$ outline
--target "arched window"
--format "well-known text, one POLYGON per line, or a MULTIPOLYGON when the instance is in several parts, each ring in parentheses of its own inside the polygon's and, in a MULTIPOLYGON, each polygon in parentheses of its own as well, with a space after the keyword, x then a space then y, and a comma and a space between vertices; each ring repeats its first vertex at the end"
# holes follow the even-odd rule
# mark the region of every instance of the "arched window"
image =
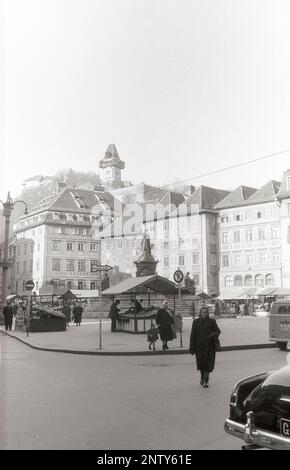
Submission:
POLYGON ((226 276, 224 279, 224 283, 225 287, 232 287, 233 285, 233 278, 230 276, 226 276))
POLYGON ((264 280, 262 275, 256 275, 255 280, 255 286, 263 287, 264 285, 264 280))
POLYGON ((244 279, 244 286, 248 287, 253 285, 253 279, 251 275, 246 275, 244 279))
POLYGON ((274 286, 274 278, 273 274, 270 273, 266 275, 265 278, 265 285, 268 286, 274 286))
POLYGON ((238 275, 237 274, 234 278, 234 286, 239 287, 241 287, 243 284, 242 276, 238 275))

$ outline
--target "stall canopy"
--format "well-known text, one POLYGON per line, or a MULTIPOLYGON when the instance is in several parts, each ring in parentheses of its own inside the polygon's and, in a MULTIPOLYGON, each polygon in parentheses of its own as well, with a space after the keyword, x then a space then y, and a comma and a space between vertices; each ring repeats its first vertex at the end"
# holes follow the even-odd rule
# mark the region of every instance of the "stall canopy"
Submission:
POLYGON ((12 295, 8 295, 6 298, 7 301, 14 299, 19 296, 16 294, 10 294, 12 295))
POLYGON ((273 295, 284 296, 290 296, 290 288, 276 288, 273 293, 273 295))
POLYGON ((70 289, 64 293, 62 297, 69 299, 94 299, 99 297, 98 290, 82 290, 70 289))
POLYGON ((198 294, 197 293, 196 298, 199 298, 203 300, 207 300, 212 298, 213 297, 203 292, 202 292, 198 294))
POLYGON ((143 288, 145 293, 149 289, 156 292, 166 295, 177 295, 177 290, 175 284, 167 279, 158 275, 153 275, 149 276, 137 277, 127 279, 103 291, 101 295, 108 296, 119 296, 117 295, 138 291, 136 292, 140 292, 143 288))
POLYGON ((267 287, 257 292, 257 295, 260 296, 270 296, 270 295, 275 293, 276 289, 277 290, 279 289, 276 287, 267 287))

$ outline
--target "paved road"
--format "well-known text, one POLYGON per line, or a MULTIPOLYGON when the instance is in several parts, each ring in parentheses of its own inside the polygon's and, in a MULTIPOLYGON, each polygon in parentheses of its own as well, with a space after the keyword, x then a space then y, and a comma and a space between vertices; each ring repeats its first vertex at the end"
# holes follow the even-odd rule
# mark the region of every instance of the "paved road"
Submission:
POLYGON ((191 356, 116 357, 82 356, 36 351, 0 333, 1 358, 0 375, 0 449, 197 449, 240 449, 240 443, 223 432, 223 422, 228 412, 228 399, 233 384, 240 378, 249 374, 276 368, 286 363, 286 354, 277 349, 218 353, 216 370, 209 389, 201 389, 191 356))

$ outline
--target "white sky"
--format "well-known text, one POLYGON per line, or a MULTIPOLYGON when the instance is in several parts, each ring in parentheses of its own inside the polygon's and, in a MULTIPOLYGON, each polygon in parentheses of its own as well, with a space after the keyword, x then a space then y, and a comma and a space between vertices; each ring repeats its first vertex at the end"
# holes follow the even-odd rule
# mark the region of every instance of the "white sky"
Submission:
MULTIPOLYGON (((290 148, 290 0, 5 0, 0 1, 0 120, 1 128, 0 199, 5 198, 8 189, 16 196, 24 179, 37 174, 50 175, 63 168, 98 172, 98 163, 109 143, 115 143, 121 157, 126 163, 123 179, 158 184, 192 177, 201 173, 290 148)), ((290 167, 290 153, 276 158, 195 181, 194 185, 203 184, 224 188, 235 187, 241 184, 260 186, 272 178, 280 179, 283 171, 290 167)))

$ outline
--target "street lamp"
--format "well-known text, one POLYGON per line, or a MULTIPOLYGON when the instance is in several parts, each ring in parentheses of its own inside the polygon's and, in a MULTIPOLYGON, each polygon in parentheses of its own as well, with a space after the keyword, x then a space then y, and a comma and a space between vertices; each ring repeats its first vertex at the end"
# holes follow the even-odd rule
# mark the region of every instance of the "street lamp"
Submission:
POLYGON ((2 307, 6 304, 7 290, 7 273, 9 265, 8 258, 9 234, 10 222, 10 218, 15 205, 15 204, 20 203, 25 204, 25 210, 24 214, 27 215, 28 211, 26 202, 22 200, 18 200, 14 201, 10 196, 10 192, 8 192, 7 199, 4 203, 1 199, 0 201, 3 206, 3 215, 5 219, 5 229, 4 248, 4 252, 3 261, 1 262, 2 270, 2 307))

